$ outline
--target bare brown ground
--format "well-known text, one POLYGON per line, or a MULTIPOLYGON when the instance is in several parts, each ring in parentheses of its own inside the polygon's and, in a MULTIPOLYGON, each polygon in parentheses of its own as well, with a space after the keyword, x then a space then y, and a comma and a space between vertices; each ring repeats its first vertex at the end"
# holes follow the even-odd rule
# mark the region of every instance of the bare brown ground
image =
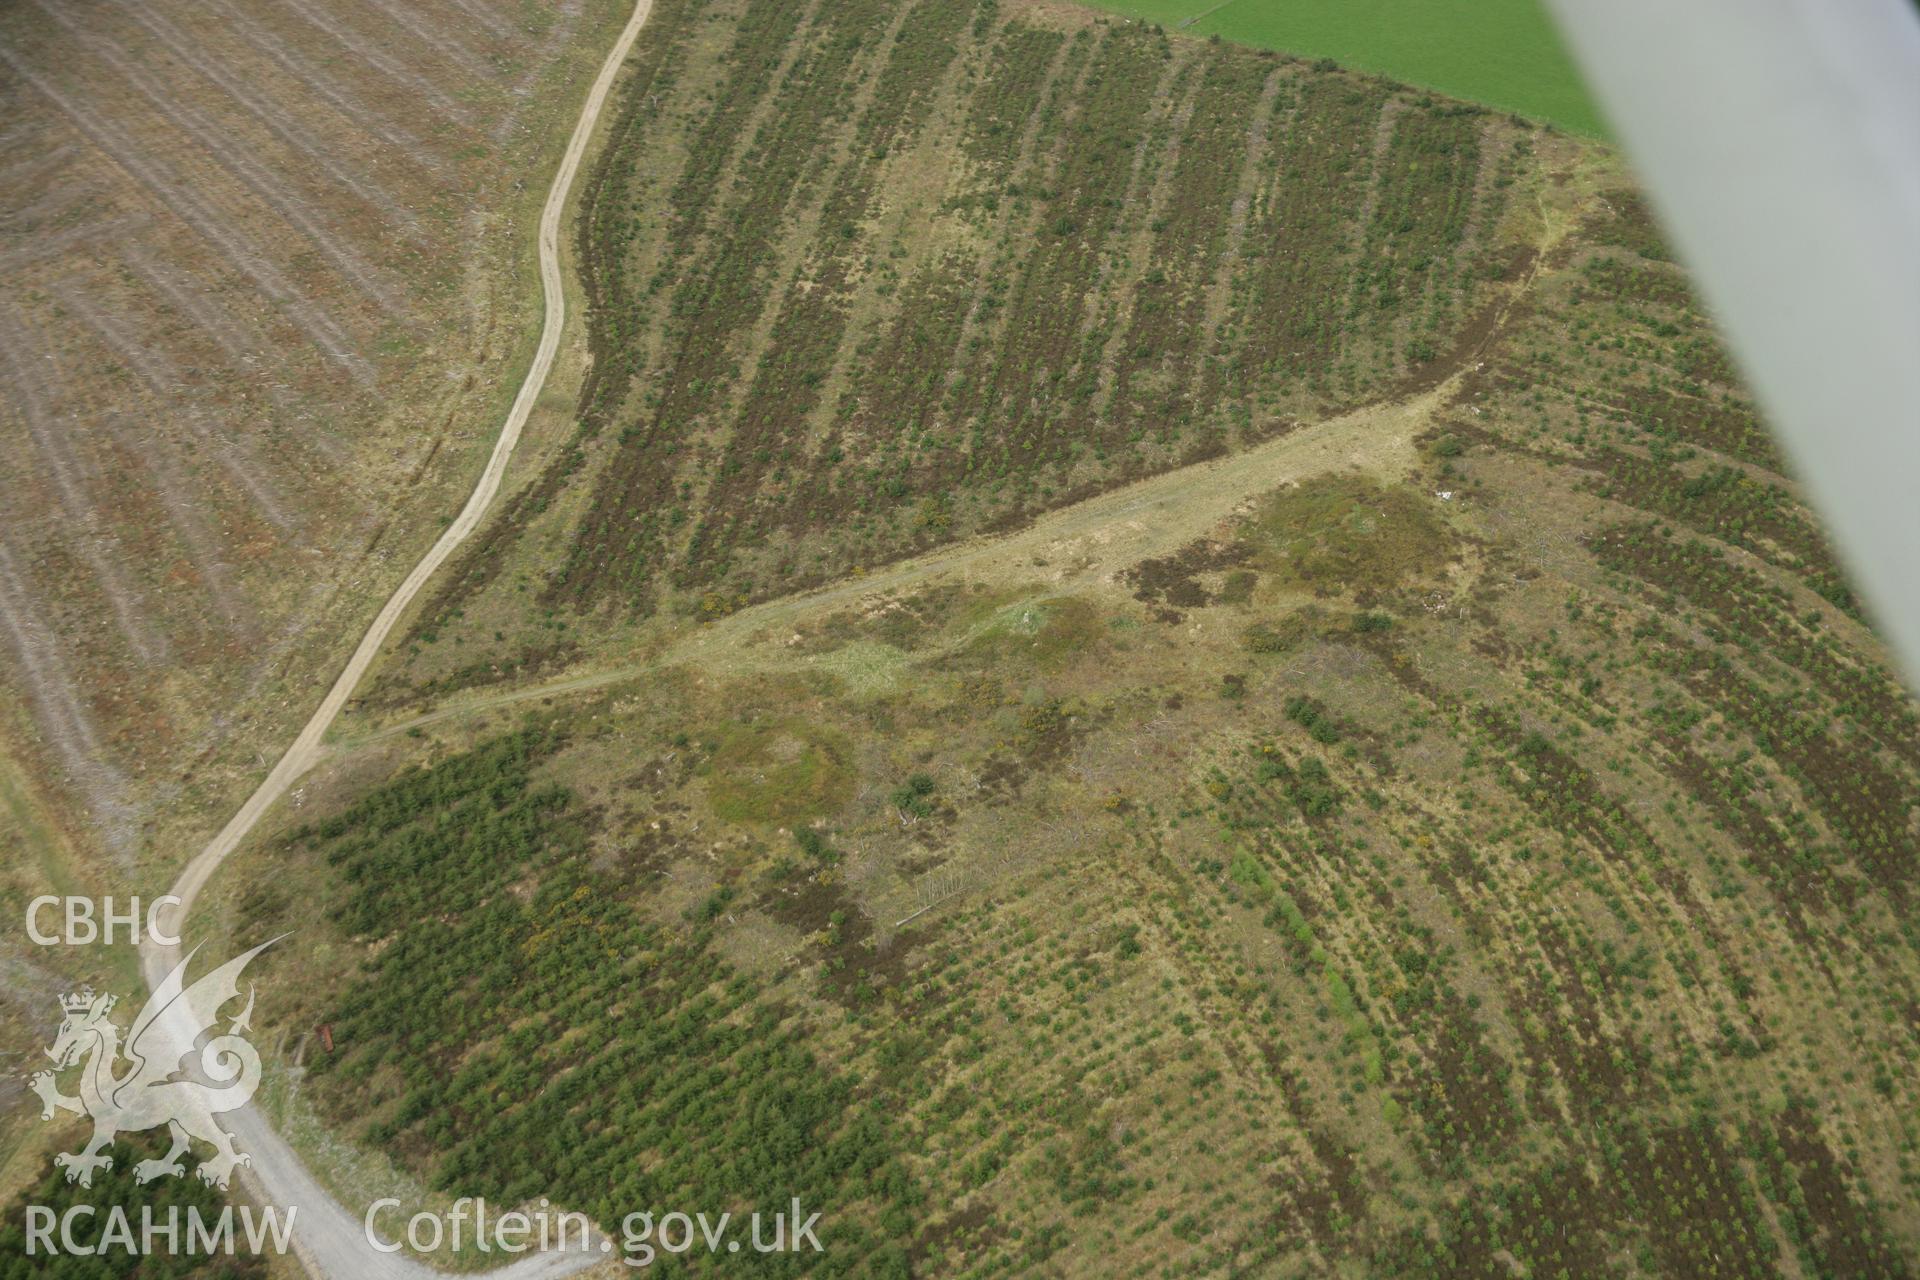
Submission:
POLYGON ((551 168, 624 6, 591 0, 528 9, 494 0, 360 0, 342 5, 26 0, 0 16, 0 375, 11 393, 0 404, 0 750, 18 762, 39 815, 68 851, 144 874, 162 796, 170 823, 222 806, 301 711, 308 669, 332 667, 340 636, 355 634, 470 484, 538 327, 530 228, 543 174, 551 168))

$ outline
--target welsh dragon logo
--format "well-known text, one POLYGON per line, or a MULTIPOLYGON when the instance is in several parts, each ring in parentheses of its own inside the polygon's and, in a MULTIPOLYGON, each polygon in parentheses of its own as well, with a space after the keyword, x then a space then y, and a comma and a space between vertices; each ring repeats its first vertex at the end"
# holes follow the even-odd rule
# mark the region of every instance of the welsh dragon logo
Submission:
POLYGON ((201 1041, 215 1026, 220 1009, 240 994, 239 978, 248 963, 277 938, 252 949, 187 985, 185 972, 195 953, 190 952, 153 991, 121 1044, 121 1029, 109 1018, 118 998, 87 989, 61 998, 64 1020, 49 1053, 55 1069, 36 1073, 28 1083, 43 1101, 43 1121, 61 1110, 86 1115, 95 1123, 91 1140, 80 1152, 55 1155, 68 1180, 89 1187, 95 1170, 111 1168, 111 1157, 101 1153, 118 1135, 167 1126, 173 1145, 163 1158, 138 1162, 134 1175, 140 1183, 185 1172, 181 1159, 195 1139, 214 1148, 215 1154, 197 1164, 200 1179, 225 1189, 235 1166, 251 1162, 213 1117, 246 1105, 260 1081, 260 1056, 241 1034, 248 1029, 254 1001, 250 983, 245 1006, 223 1033, 201 1041), (81 1070, 78 1098, 61 1094, 56 1077, 77 1064, 81 1070))

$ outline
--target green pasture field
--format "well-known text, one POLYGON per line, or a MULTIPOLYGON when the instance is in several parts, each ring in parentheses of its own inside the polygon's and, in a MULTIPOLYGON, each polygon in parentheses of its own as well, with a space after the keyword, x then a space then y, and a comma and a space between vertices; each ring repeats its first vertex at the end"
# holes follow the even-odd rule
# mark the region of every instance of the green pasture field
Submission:
POLYGON ((1313 57, 1328 57, 1347 65, 1556 124, 1583 137, 1605 138, 1608 130, 1540 0, 1225 0, 1090 0, 1096 7, 1163 24, 1170 29, 1313 57))

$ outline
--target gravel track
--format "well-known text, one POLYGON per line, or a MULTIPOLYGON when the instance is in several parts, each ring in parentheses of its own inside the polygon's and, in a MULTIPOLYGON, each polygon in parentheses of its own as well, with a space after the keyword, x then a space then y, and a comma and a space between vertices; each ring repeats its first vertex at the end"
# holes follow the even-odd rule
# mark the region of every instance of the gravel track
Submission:
MULTIPOLYGON (((545 317, 538 348, 482 474, 462 511, 385 603, 322 701, 285 754, 228 823, 182 871, 170 892, 182 900, 173 932, 180 933, 202 888, 276 801, 322 757, 321 741, 411 602, 434 573, 480 524, 498 493, 507 463, 554 363, 565 321, 565 297, 558 252, 561 222, 570 191, 594 127, 627 54, 650 13, 651 0, 639 0, 591 88, 543 208, 537 234, 545 317)), ((364 1205, 345 1206, 332 1199, 257 1107, 251 1105, 223 1118, 253 1162, 241 1175, 249 1190, 264 1203, 299 1207, 293 1247, 310 1274, 328 1280, 412 1280, 444 1274, 416 1260, 373 1250, 361 1228, 364 1205)), ((491 1274, 520 1280, 569 1274, 607 1259, 597 1248, 589 1253, 530 1255, 491 1274)), ((142 949, 142 968, 149 986, 157 985, 177 959, 177 949, 146 943, 142 949)))

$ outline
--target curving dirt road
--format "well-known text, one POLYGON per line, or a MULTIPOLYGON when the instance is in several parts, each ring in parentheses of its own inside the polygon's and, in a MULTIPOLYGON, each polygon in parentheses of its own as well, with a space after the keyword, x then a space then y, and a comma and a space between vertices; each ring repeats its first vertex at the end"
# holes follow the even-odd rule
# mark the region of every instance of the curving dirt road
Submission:
MULTIPOLYGON (((459 515, 390 596, 335 681, 285 754, 220 832, 184 869, 169 892, 181 900, 171 932, 179 935, 197 897, 215 871, 294 782, 322 758, 322 740, 409 604, 446 559, 478 526, 497 495, 508 462, 554 363, 565 321, 565 298, 558 251, 561 224, 571 188, 597 121, 619 71, 650 12, 652 0, 637 0, 632 16, 611 49, 589 93, 542 210, 538 231, 538 253, 545 317, 538 348, 481 476, 459 515)), ((257 1198, 267 1204, 299 1207, 293 1245, 311 1275, 329 1280, 412 1280, 444 1274, 412 1259, 378 1252, 367 1243, 361 1224, 365 1206, 342 1207, 324 1190, 257 1108, 250 1106, 222 1117, 253 1161, 243 1179, 257 1198)), ((531 1255, 493 1274, 522 1280, 568 1274, 605 1257, 597 1250, 591 1253, 531 1255)), ((150 988, 157 985, 177 960, 177 950, 147 942, 142 949, 142 971, 150 988)))

